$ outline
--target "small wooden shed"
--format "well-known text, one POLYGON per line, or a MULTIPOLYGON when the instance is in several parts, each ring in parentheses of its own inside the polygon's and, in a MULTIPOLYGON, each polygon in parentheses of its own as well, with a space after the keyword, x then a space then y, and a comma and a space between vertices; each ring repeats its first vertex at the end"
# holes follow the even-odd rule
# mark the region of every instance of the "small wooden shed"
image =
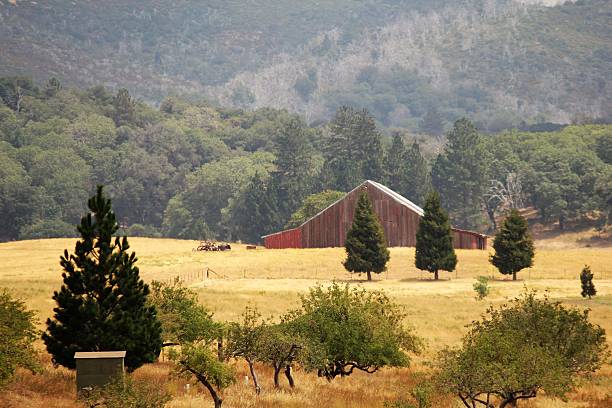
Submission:
POLYGON ((113 378, 124 375, 124 359, 127 351, 103 351, 101 352, 76 352, 74 357, 76 361, 76 372, 77 392, 89 388, 107 385, 113 378))

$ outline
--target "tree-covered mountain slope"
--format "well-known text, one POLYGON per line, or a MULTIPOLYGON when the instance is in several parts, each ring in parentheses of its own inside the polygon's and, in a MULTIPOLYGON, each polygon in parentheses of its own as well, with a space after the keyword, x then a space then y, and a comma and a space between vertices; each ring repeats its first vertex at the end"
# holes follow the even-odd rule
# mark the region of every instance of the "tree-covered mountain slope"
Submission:
POLYGON ((111 87, 125 86, 145 100, 159 101, 170 92, 202 94, 222 104, 250 108, 267 106, 290 109, 304 114, 310 121, 329 117, 338 105, 346 103, 369 108, 384 125, 416 127, 428 111, 435 107, 447 122, 467 114, 493 130, 522 120, 568 122, 577 116, 608 117, 612 110, 612 2, 604 0, 582 0, 574 3, 557 0, 321 0, 284 1, 278 0, 227 1, 213 0, 203 2, 147 0, 113 0, 80 2, 50 1, 40 2, 0 0, 0 73, 30 75, 42 80, 54 75, 63 82, 84 86, 102 82, 111 87))

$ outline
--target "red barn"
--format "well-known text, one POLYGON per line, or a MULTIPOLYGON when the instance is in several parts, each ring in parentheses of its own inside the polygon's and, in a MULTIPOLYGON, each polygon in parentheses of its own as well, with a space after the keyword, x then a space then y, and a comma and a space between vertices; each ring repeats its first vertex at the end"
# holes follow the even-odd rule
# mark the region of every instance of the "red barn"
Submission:
MULTIPOLYGON (((368 180, 322 211, 296 228, 279 232, 262 237, 266 248, 280 249, 285 248, 311 248, 340 247, 344 246, 346 234, 351 227, 358 196, 361 191, 366 191, 373 205, 375 211, 383 227, 390 247, 412 247, 416 245, 416 234, 423 210, 409 200, 380 183, 368 180)), ((453 228, 454 240, 454 247, 460 249, 487 249, 487 236, 479 233, 453 228)))

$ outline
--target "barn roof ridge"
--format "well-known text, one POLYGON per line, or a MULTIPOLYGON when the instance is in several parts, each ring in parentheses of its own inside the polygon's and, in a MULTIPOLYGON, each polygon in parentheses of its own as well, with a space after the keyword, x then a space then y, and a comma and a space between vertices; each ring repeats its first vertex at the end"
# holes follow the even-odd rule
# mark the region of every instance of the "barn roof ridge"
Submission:
MULTIPOLYGON (((381 190, 399 203, 406 206, 411 210, 415 212, 420 216, 423 216, 424 212, 422 208, 412 202, 398 193, 380 183, 368 179, 363 182, 348 192, 342 197, 329 205, 317 213, 306 220, 301 224, 293 228, 287 229, 282 231, 289 231, 295 229, 300 228, 313 219, 319 216, 330 208, 346 198, 350 194, 368 184, 372 185, 381 190)), ((277 232, 269 234, 261 236, 263 238, 279 233, 277 232)))

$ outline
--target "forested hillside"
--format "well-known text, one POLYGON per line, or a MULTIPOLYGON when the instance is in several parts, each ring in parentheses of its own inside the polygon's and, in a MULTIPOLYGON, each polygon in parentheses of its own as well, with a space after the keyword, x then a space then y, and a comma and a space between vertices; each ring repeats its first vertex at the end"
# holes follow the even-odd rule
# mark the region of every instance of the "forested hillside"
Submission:
MULTIPOLYGON (((535 206, 544 222, 558 222, 562 229, 567 222, 588 218, 606 224, 612 207, 612 125, 571 126, 554 133, 507 132, 495 135, 480 134, 468 119, 455 122, 439 155, 425 140, 405 132, 384 134, 368 111, 341 106, 331 121, 312 128, 298 116, 270 108, 251 111, 223 109, 174 97, 165 99, 158 108, 136 101, 125 88, 115 92, 100 86, 84 89, 66 88, 56 78, 39 85, 26 78, 0 77, 0 240, 73 235, 76 224, 85 211, 85 203, 98 184, 106 185, 125 233, 139 235, 258 241, 260 236, 285 226, 310 195, 325 190, 349 191, 365 179, 381 181, 420 205, 431 188, 437 189, 456 226, 484 231, 494 226, 495 219, 509 207, 535 206)), ((309 200, 292 222, 339 196, 330 192, 309 200)))
POLYGON ((607 122, 612 114, 612 2, 605 0, 564 1, 560 0, 464 0, 327 0, 281 1, 277 0, 189 2, 117 0, 82 2, 49 1, 39 2, 0 0, 0 73, 31 76, 43 82, 52 75, 71 85, 90 86, 102 83, 111 88, 127 87, 135 96, 158 103, 170 93, 205 95, 217 105, 247 108, 273 107, 301 113, 309 123, 329 119, 338 107, 345 104, 367 108, 383 126, 419 129, 428 115, 441 118, 446 129, 459 117, 469 115, 485 130, 494 131, 522 124, 548 121, 566 123, 597 117, 607 122))

